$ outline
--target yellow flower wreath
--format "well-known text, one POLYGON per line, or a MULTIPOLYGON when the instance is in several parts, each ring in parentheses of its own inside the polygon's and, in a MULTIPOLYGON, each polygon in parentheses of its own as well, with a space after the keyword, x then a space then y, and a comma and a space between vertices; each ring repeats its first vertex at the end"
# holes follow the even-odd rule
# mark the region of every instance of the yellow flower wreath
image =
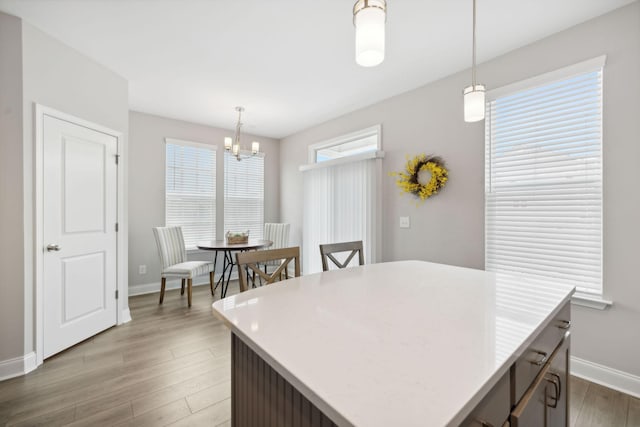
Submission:
POLYGON ((448 179, 448 172, 441 158, 433 156, 427 156, 424 154, 420 154, 411 159, 407 156, 407 163, 404 171, 398 172, 393 172, 389 175, 398 177, 395 184, 405 193, 412 194, 420 199, 422 202, 433 195, 437 194, 444 186, 448 179), (428 171, 430 174, 430 180, 422 185, 419 181, 419 175, 421 171, 428 171))

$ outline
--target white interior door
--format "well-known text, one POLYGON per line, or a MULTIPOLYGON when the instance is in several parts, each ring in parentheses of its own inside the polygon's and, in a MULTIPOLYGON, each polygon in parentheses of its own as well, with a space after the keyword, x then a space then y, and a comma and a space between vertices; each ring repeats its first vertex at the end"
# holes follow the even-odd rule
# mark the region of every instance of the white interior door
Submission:
POLYGON ((44 358, 48 357, 116 324, 117 317, 116 290, 116 275, 117 167, 116 162, 117 138, 93 129, 45 115, 43 126, 43 290, 43 322, 44 358))

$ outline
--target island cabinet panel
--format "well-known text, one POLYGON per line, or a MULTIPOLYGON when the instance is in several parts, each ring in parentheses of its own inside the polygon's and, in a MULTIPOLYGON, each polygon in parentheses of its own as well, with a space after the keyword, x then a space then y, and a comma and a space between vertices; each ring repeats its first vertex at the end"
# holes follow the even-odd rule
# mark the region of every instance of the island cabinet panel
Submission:
POLYGON ((491 426, 500 427, 508 420, 511 408, 509 394, 510 396, 510 381, 509 372, 503 376, 487 395, 476 407, 461 425, 463 427, 480 427, 491 426))
POLYGON ((568 399, 569 391, 569 363, 570 335, 566 333, 566 337, 561 347, 550 362, 550 368, 547 377, 547 396, 548 404, 546 409, 547 415, 546 419, 547 427, 562 427, 569 426, 569 403, 568 399))
POLYGON ((265 427, 336 427, 338 426, 313 404, 240 339, 232 333, 232 427, 260 426, 265 427))
POLYGON ((512 367, 513 388, 512 389, 512 402, 519 402, 523 396, 550 358, 552 353, 560 343, 570 326, 570 305, 568 302, 552 320, 548 326, 540 333, 533 343, 515 363, 512 367))

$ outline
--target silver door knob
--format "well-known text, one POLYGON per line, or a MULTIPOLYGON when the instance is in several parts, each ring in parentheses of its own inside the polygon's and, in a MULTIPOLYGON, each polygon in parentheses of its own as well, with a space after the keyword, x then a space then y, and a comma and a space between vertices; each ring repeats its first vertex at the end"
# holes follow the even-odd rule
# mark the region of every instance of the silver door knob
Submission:
POLYGON ((47 251, 60 251, 61 249, 61 247, 57 244, 50 244, 46 246, 47 251))

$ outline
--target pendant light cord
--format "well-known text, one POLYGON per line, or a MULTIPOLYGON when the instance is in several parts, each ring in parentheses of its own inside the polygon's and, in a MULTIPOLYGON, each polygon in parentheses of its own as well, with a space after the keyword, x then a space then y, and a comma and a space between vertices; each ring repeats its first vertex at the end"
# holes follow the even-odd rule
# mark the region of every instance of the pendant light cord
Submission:
POLYGON ((473 27, 472 50, 472 82, 473 90, 475 90, 476 82, 476 0, 473 0, 473 22, 472 29, 473 27))

